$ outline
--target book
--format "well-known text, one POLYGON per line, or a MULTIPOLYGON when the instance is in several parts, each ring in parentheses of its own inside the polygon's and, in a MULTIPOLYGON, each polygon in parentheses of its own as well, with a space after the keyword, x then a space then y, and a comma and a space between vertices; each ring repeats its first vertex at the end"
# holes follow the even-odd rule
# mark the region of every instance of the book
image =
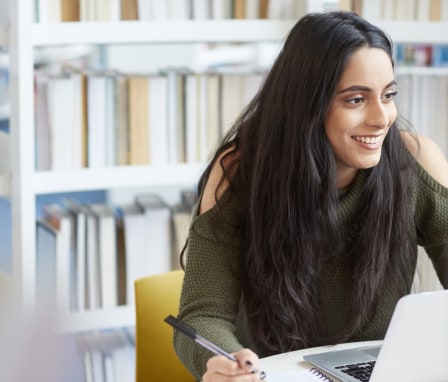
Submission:
POLYGON ((114 83, 114 98, 115 102, 113 110, 114 112, 114 128, 115 156, 114 154, 115 161, 115 165, 127 165, 129 162, 129 153, 128 149, 129 145, 128 128, 129 115, 128 92, 128 77, 122 74, 113 75, 114 83))
POLYGON ((97 203, 87 206, 94 215, 96 219, 97 233, 98 263, 99 268, 98 270, 101 308, 112 308, 118 305, 117 265, 116 234, 115 212, 113 208, 107 204, 103 203, 97 203))
MULTIPOLYGON (((152 16, 153 20, 159 21, 168 20, 169 17, 168 12, 168 5, 166 1, 163 1, 151 0, 151 7, 152 16)), ((146 0, 141 0, 141 2, 148 1, 146 0)))
POLYGON ((215 73, 208 73, 207 78, 207 94, 206 117, 206 154, 208 158, 217 146, 221 138, 221 123, 220 114, 221 106, 220 87, 221 83, 219 74, 215 73))
POLYGON ((186 20, 190 19, 191 11, 191 7, 190 0, 165 0, 164 3, 167 3, 167 12, 169 20, 186 20))
POLYGON ((222 73, 221 78, 221 123, 222 135, 226 134, 233 124, 241 112, 243 107, 244 83, 244 74, 236 73, 222 73))
POLYGON ((186 76, 185 85, 185 123, 186 145, 186 161, 189 163, 195 163, 199 162, 199 148, 200 144, 199 137, 199 117, 200 115, 199 110, 200 106, 199 91, 200 90, 199 83, 200 74, 196 73, 191 73, 186 76))
POLYGON ((259 17, 261 19, 265 19, 269 18, 269 4, 269 0, 260 0, 260 4, 259 17))
POLYGON ((233 3, 234 3, 233 10, 233 18, 236 19, 245 19, 246 17, 246 0, 234 0, 233 3))
POLYGON ((106 132, 105 143, 105 165, 109 167, 116 165, 117 160, 116 156, 117 152, 116 147, 116 138, 118 114, 116 107, 116 95, 117 97, 116 88, 116 73, 112 72, 108 72, 105 78, 105 120, 106 132))
POLYGON ((379 1, 363 1, 362 4, 362 8, 361 10, 362 16, 368 20, 373 21, 380 20, 381 12, 381 2, 379 1))
POLYGON ((80 0, 80 21, 95 21, 97 20, 97 16, 96 1, 88 0, 80 0))
POLYGON ((138 20, 138 11, 137 0, 121 0, 121 20, 138 20))
POLYGON ((149 97, 149 78, 145 75, 130 75, 128 79, 128 92, 129 126, 129 165, 146 165, 150 163, 149 140, 149 115, 148 111, 149 97))
POLYGON ((44 311, 53 310, 56 308, 56 268, 57 244, 57 231, 48 223, 42 220, 37 220, 36 223, 36 306, 44 311))
POLYGON ((48 74, 43 71, 37 71, 34 76, 35 108, 35 123, 36 145, 36 161, 35 166, 36 170, 42 171, 51 169, 51 163, 52 159, 51 152, 51 135, 49 118, 48 101, 47 93, 48 91, 48 74))
POLYGON ((339 0, 338 3, 338 9, 344 11, 352 11, 352 0, 339 0))
POLYGON ((75 164, 75 146, 79 151, 79 144, 72 144, 81 141, 74 136, 80 133, 80 129, 79 124, 75 126, 76 118, 79 114, 81 110, 75 110, 76 101, 75 98, 75 83, 73 77, 67 73, 59 73, 54 75, 50 75, 48 79, 47 90, 47 95, 48 121, 50 129, 51 170, 65 170, 80 166, 80 157, 76 161, 79 162, 75 164))
POLYGON ((252 100, 257 93, 260 87, 265 75, 264 71, 254 71, 244 75, 243 80, 243 92, 242 109, 246 107, 252 100))
POLYGON ((416 20, 419 21, 429 21, 430 19, 430 8, 431 10, 430 1, 432 0, 419 0, 417 1, 416 14, 416 20))
POLYGON ((101 308, 100 260, 99 253, 98 224, 95 214, 88 208, 86 208, 86 221, 87 225, 86 246, 86 283, 85 288, 86 292, 86 309, 90 310, 101 308))
POLYGON ((67 0, 60 0, 61 14, 61 21, 65 22, 70 21, 80 21, 79 1, 67 0))
POLYGON ((217 20, 228 19, 233 18, 233 1, 211 0, 210 11, 211 19, 217 20))
POLYGON ((387 0, 388 1, 383 0, 381 4, 382 4, 381 13, 381 19, 384 20, 391 20, 395 19, 395 2, 387 0))
POLYGON ((446 22, 448 21, 448 0, 441 0, 441 10, 440 19, 441 21, 446 22))
POLYGON ((125 301, 128 306, 133 306, 135 301, 134 292, 134 280, 145 275, 146 271, 144 267, 144 257, 149 249, 145 222, 145 216, 142 209, 134 204, 120 206, 123 221, 124 235, 125 259, 125 267, 126 297, 125 301))
POLYGON ((180 163, 185 162, 185 85, 185 74, 189 71, 182 68, 169 68, 166 72, 167 77, 168 115, 167 119, 168 129, 168 151, 169 163, 180 163))
POLYGON ((430 17, 429 21, 439 21, 441 20, 442 6, 441 0, 430 0, 430 8, 429 17, 430 17))
POLYGON ((174 247, 172 263, 173 261, 173 269, 181 269, 181 254, 187 242, 187 238, 194 207, 197 201, 197 193, 192 190, 186 190, 181 192, 181 199, 179 203, 172 208, 173 222, 174 247))
MULTIPOLYGON (((362 9, 364 0, 352 0, 352 11, 357 14, 360 15, 362 15, 362 9)), ((398 0, 394 0, 396 1, 398 0)))
POLYGON ((56 235, 55 270, 55 277, 56 305, 56 309, 61 312, 67 312, 74 309, 74 286, 76 278, 73 269, 74 263, 73 232, 72 228, 73 224, 70 214, 59 204, 48 204, 43 206, 43 220, 47 223, 54 229, 56 235))
POLYGON ((208 95, 208 73, 202 73, 199 78, 199 92, 198 99, 199 105, 198 128, 198 132, 199 136, 198 140, 199 144, 199 161, 204 162, 209 159, 209 155, 207 141, 207 137, 208 123, 207 119, 208 95))
POLYGON ((77 169, 87 167, 87 99, 86 76, 83 72, 74 70, 69 72, 70 77, 73 83, 73 120, 72 124, 73 128, 72 157, 72 168, 77 169))
MULTIPOLYGON (((104 21, 102 22, 108 21, 112 21, 111 14, 112 9, 110 8, 112 7, 111 0, 96 0, 96 21, 104 21)), ((114 20, 117 21, 119 20, 114 20)))
POLYGON ((125 237, 123 217, 121 210, 117 207, 116 224, 116 240, 117 262, 117 305, 126 305, 126 258, 125 237))
POLYGON ((52 23, 61 21, 61 4, 60 0, 40 0, 37 6, 39 18, 39 23, 52 23))
POLYGON ((148 105, 149 143, 149 149, 150 163, 155 165, 164 164, 168 164, 169 159, 168 148, 168 84, 167 77, 163 74, 154 74, 149 77, 148 101, 148 105))
POLYGON ((260 1, 258 0, 246 0, 246 19, 258 19, 260 14, 260 1))
POLYGON ((88 86, 87 90, 88 114, 88 164, 89 168, 101 168, 106 166, 106 136, 107 132, 106 121, 106 100, 107 96, 106 87, 106 76, 101 72, 97 72, 88 74, 88 86))
POLYGON ((87 227, 86 218, 87 214, 86 207, 72 199, 64 199, 63 202, 67 210, 72 216, 74 222, 73 227, 75 240, 74 247, 75 264, 73 266, 73 270, 76 276, 75 287, 75 296, 76 302, 75 307, 77 311, 84 311, 86 307, 86 247, 87 243, 86 239, 87 233, 87 227))
POLYGON ((194 0, 191 5, 192 17, 193 20, 203 20, 210 19, 211 17, 211 12, 212 2, 207 0, 194 0))
POLYGON ((142 195, 137 195, 135 199, 137 205, 143 209, 145 217, 145 229, 147 240, 146 252, 143 253, 144 265, 144 269, 147 275, 163 273, 172 269, 173 235, 171 209, 157 194, 144 194, 142 195))
POLYGON ((416 16, 415 12, 417 6, 415 1, 413 0, 395 0, 395 20, 411 21, 415 20, 416 16))
MULTIPOLYGON (((156 18, 154 18, 153 9, 153 5, 154 1, 150 0, 137 0, 137 9, 138 19, 141 21, 149 21, 156 18)), ((163 2, 158 2, 161 3, 165 3, 163 2)))

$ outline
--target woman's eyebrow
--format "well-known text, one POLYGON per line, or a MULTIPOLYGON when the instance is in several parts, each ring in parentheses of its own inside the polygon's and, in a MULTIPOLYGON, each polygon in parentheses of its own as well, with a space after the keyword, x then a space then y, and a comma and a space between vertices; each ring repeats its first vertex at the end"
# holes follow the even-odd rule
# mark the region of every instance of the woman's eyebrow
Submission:
MULTIPOLYGON (((354 92, 359 91, 364 92, 368 92, 372 91, 372 89, 366 86, 358 85, 352 85, 354 86, 350 86, 339 91, 337 94, 339 94, 347 92, 354 92)), ((387 84, 384 88, 385 89, 397 84, 397 80, 393 80, 387 84)))

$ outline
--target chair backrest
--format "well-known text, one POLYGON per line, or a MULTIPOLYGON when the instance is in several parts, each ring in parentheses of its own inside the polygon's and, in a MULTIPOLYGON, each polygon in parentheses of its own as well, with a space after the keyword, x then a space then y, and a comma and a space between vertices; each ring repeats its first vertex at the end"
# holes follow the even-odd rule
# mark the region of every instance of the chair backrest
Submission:
POLYGON ((160 381, 193 382, 194 378, 179 360, 174 350, 172 340, 173 333, 172 329, 163 319, 169 315, 177 315, 184 271, 176 270, 167 273, 145 277, 135 280, 136 332, 136 382, 160 381))

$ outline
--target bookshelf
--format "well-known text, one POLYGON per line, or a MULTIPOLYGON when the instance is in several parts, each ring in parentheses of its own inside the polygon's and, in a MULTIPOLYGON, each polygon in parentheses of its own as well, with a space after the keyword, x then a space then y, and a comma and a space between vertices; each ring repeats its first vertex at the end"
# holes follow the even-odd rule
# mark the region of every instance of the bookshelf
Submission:
MULTIPOLYGON (((296 21, 290 20, 223 20, 153 21, 94 22, 34 23, 29 0, 9 0, 9 25, 0 27, 0 42, 8 47, 10 55, 10 106, 11 173, 0 175, 0 196, 8 198, 11 202, 13 232, 12 237, 14 288, 25 306, 33 306, 35 289, 35 244, 36 196, 62 192, 95 190, 183 184, 195 184, 204 164, 181 164, 158 166, 132 166, 62 171, 35 171, 33 67, 34 60, 33 49, 37 47, 63 46, 73 44, 114 45, 134 44, 209 43, 281 42, 296 21)), ((374 22, 388 33, 395 42, 448 44, 448 22, 384 21, 374 22)), ((91 311, 71 314, 65 317, 66 326, 62 328, 68 332, 86 331, 118 326, 132 326, 134 322, 134 311, 132 307, 119 307, 109 311, 91 311)), ((448 75, 446 68, 408 68, 400 70, 418 74, 433 73, 448 75)))

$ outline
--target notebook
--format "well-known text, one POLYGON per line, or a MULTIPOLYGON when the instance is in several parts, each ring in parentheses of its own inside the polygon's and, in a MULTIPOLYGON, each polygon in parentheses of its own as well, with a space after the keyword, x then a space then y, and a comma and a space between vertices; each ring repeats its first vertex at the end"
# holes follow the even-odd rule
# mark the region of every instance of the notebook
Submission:
POLYGON ((336 382, 323 372, 316 368, 310 368, 312 369, 279 372, 275 373, 269 373, 267 377, 268 382, 326 382, 336 382))
POLYGON ((346 350, 339 350, 307 355, 302 358, 308 362, 344 382, 358 382, 363 381, 376 382, 395 381, 418 382, 448 382, 448 290, 442 290, 408 295, 401 298, 397 304, 382 345, 373 347, 362 347, 346 350))

